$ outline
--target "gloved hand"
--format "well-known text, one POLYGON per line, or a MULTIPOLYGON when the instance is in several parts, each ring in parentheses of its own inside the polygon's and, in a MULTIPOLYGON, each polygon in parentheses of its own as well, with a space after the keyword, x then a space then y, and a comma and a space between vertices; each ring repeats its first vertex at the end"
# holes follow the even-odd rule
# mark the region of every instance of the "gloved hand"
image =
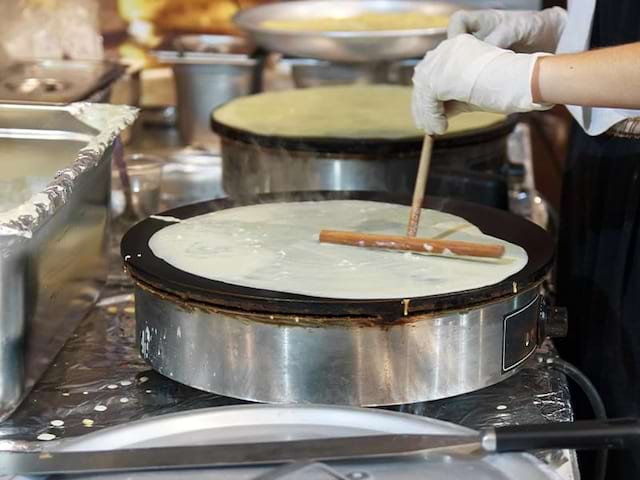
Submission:
POLYGON ((566 23, 567 11, 559 7, 539 11, 480 10, 476 11, 458 11, 452 15, 448 29, 448 37, 451 38, 459 34, 470 33, 479 39, 496 46, 522 53, 545 52, 554 53, 566 23))
POLYGON ((480 110, 507 113, 549 109, 553 105, 541 105, 533 102, 531 90, 531 79, 536 60, 541 54, 519 54, 490 45, 467 33, 442 42, 435 50, 428 52, 423 60, 416 66, 413 78, 413 89, 412 110, 416 125, 429 134, 443 134, 448 126, 447 116, 467 110, 480 110))

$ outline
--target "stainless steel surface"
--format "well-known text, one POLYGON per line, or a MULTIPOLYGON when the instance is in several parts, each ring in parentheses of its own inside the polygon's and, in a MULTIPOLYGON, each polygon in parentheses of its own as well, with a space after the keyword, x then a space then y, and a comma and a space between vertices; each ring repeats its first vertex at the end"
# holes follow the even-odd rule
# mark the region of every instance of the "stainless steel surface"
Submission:
POLYGON ((374 84, 378 83, 408 85, 412 85, 412 78, 417 59, 395 61, 360 63, 340 63, 311 59, 286 59, 282 61, 290 65, 292 78, 296 87, 303 88, 327 85, 362 84, 374 84))
POLYGON ((163 179, 161 189, 161 203, 164 210, 193 203, 219 198, 225 196, 222 186, 222 162, 219 156, 192 150, 183 150, 171 156, 163 168, 163 179))
POLYGON ((161 294, 152 293, 138 285, 135 290, 137 327, 141 353, 154 369, 170 378, 193 387, 235 398, 272 403, 309 403, 372 406, 403 404, 444 398, 476 390, 501 381, 513 375, 532 352, 537 338, 515 338, 515 343, 526 341, 530 348, 517 365, 503 365, 505 337, 503 333, 506 316, 530 304, 538 296, 537 289, 519 293, 498 302, 433 316, 408 316, 391 325, 351 326, 348 322, 324 326, 297 324, 295 317, 286 322, 269 315, 198 307, 191 304, 183 306, 161 294))
POLYGON ((283 62, 290 64, 292 78, 294 83, 297 88, 304 88, 328 85, 362 84, 385 83, 390 83, 387 78, 390 65, 388 62, 358 63, 336 63, 322 60, 310 59, 287 59, 283 62))
POLYGON ((419 63, 420 59, 408 59, 392 63, 389 67, 387 74, 387 83, 406 85, 412 85, 412 79, 416 65, 419 63))
POLYGON ((78 104, 67 107, 44 107, 4 104, 0 108, 0 157, 5 185, 3 189, 0 216, 0 254, 0 420, 10 415, 41 375, 83 317, 95 302, 106 279, 107 269, 108 202, 110 189, 110 162, 114 137, 131 120, 132 114, 127 107, 101 106, 78 104), (44 182, 13 193, 7 199, 7 191, 17 185, 31 182, 35 178, 44 182))
POLYGON ((231 197, 249 194, 307 190, 360 190, 390 192, 401 194, 408 194, 412 192, 418 165, 419 151, 405 153, 392 158, 380 156, 373 150, 370 155, 356 155, 293 151, 282 148, 268 148, 249 142, 243 142, 222 137, 223 189, 231 197))
POLYGON ((297 440, 251 442, 220 444, 104 450, 76 452, 52 451, 46 454, 21 452, 0 452, 0 472, 15 475, 39 475, 105 473, 126 473, 199 468, 210 468, 273 465, 305 461, 327 462, 340 460, 363 461, 370 459, 395 459, 437 452, 455 454, 480 452, 482 447, 480 435, 381 434, 297 440))
POLYGON ((162 61, 172 62, 182 62, 201 61, 205 63, 214 59, 220 61, 226 60, 234 64, 245 62, 251 64, 249 56, 255 48, 244 37, 223 35, 193 35, 180 35, 166 38, 158 48, 153 52, 154 56, 162 61))
POLYGON ((415 30, 356 32, 305 32, 283 31, 264 28, 261 24, 266 20, 285 19, 289 20, 327 17, 328 16, 341 17, 354 16, 365 13, 406 12, 417 12, 428 14, 448 15, 461 8, 454 3, 408 0, 346 0, 342 1, 322 0, 308 0, 261 5, 240 11, 234 18, 234 22, 249 35, 256 44, 269 51, 277 52, 298 57, 319 59, 345 63, 379 61, 421 57, 429 50, 436 47, 446 36, 446 28, 431 28, 415 30))
POLYGON ((56 60, 48 59, 16 62, 0 68, 0 100, 4 102, 24 101, 46 103, 67 103, 84 100, 103 101, 109 96, 109 87, 124 71, 123 67, 115 63, 103 61, 67 60, 56 60))
MULTIPOLYGON (((131 423, 63 443, 59 446, 59 450, 82 452, 132 447, 136 448, 216 444, 243 443, 249 438, 256 442, 270 442, 288 440, 311 440, 329 437, 340 438, 355 436, 388 435, 473 436, 476 432, 451 424, 432 419, 377 410, 319 406, 265 406, 247 405, 231 407, 199 410, 131 423)), ((485 480, 493 479, 556 480, 560 478, 553 470, 528 454, 516 454, 477 456, 433 453, 425 456, 415 455, 395 459, 361 460, 334 462, 296 462, 285 469, 277 467, 240 467, 229 469, 190 470, 181 473, 180 477, 190 479, 280 479, 289 478, 318 480, 327 478, 368 479, 382 478, 411 480, 418 479, 442 480, 467 476, 472 471, 475 478, 485 480)), ((113 480, 127 478, 175 478, 176 472, 150 472, 145 474, 105 475, 98 477, 113 480)), ((84 475, 79 478, 98 478, 90 475, 84 475)), ((377 448, 391 448, 388 444, 377 448)))
MULTIPOLYGON (((142 93, 141 75, 144 65, 144 61, 133 61, 127 65, 124 73, 110 88, 110 94, 107 102, 116 105, 127 105, 135 107, 139 107, 142 93)), ((128 145, 133 141, 135 137, 141 134, 143 123, 140 121, 135 121, 132 125, 123 130, 120 136, 124 145, 128 145)))
POLYGON ((259 62, 249 56, 249 46, 245 40, 238 37, 205 35, 196 36, 190 35, 175 37, 166 50, 158 50, 154 54, 159 61, 172 65, 175 77, 178 115, 178 126, 183 144, 206 148, 215 152, 219 151, 219 142, 217 136, 210 131, 210 114, 215 107, 233 98, 251 93, 257 80, 261 66, 259 62))
MULTIPOLYGON (((388 192, 408 195, 412 195, 420 152, 420 139, 416 141, 416 150, 391 155, 379 154, 374 147, 369 154, 357 154, 310 152, 265 147, 249 141, 238 141, 222 137, 223 181, 224 191, 231 196, 274 192, 312 190, 362 190, 388 192)), ((505 137, 442 149, 434 148, 431 164, 436 168, 440 167, 461 171, 501 172, 507 162, 506 142, 508 136, 505 132, 505 137)))
POLYGON ((497 447, 497 441, 495 429, 488 429, 484 431, 481 439, 482 448, 486 451, 496 451, 497 447))

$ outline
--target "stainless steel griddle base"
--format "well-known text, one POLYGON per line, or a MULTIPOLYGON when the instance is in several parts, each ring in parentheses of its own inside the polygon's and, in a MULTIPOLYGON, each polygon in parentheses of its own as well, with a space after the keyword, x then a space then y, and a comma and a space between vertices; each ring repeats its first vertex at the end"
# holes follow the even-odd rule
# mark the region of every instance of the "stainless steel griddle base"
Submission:
POLYGON ((476 390, 500 382, 517 372, 537 346, 539 299, 537 287, 497 301, 463 311, 444 312, 440 314, 408 316, 387 326, 375 322, 368 326, 363 319, 327 319, 325 325, 317 318, 248 313, 180 302, 139 283, 135 289, 137 333, 142 355, 155 370, 176 381, 203 390, 235 398, 270 403, 308 403, 377 406, 403 404, 449 397, 476 390))
MULTIPOLYGON (((235 398, 272 403, 313 403, 373 406, 404 404, 450 397, 492 385, 511 376, 534 351, 543 335, 544 323, 538 290, 550 266, 554 246, 548 234, 533 224, 508 213, 467 203, 429 197, 425 203, 432 208, 458 215, 479 226, 483 232, 520 245, 527 251, 528 263, 521 271, 495 285, 456 293, 412 298, 353 300, 323 298, 254 289, 206 279, 175 268, 154 255, 148 247, 149 238, 168 223, 150 218, 133 226, 122 239, 121 252, 127 268, 136 281, 137 336, 143 357, 160 373, 189 386, 235 398)), ((354 198, 375 201, 394 201, 388 196, 369 192, 292 192, 239 199, 222 199, 182 207, 163 214, 183 219, 222 209, 263 202, 354 198)))

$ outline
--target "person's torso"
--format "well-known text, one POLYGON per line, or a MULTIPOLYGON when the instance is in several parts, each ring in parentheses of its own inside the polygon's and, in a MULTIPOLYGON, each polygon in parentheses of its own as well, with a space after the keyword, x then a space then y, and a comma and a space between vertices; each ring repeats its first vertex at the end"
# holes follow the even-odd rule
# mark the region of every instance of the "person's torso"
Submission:
MULTIPOLYGON (((556 53, 571 53, 582 52, 591 48, 610 46, 640 41, 640 0, 568 0, 568 15, 566 25, 558 46, 556 53)), ((568 109, 576 120, 589 135, 599 135, 628 118, 640 118, 640 109, 628 109, 596 108, 567 105, 568 109)))
POLYGON ((613 46, 640 41, 640 0, 597 0, 592 24, 590 46, 594 48, 613 46))

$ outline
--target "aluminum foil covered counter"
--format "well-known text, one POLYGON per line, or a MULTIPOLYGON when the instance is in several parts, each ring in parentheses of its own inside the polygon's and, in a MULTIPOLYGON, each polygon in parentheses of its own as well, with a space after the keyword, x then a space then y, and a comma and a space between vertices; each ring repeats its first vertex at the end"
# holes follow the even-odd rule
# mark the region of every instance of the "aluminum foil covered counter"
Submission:
MULTIPOLYGON (((82 435, 99 429, 126 423, 138 419, 193 409, 245 403, 240 401, 192 389, 168 379, 151 370, 140 357, 136 346, 133 296, 130 288, 112 287, 107 290, 98 305, 80 326, 51 367, 23 404, 11 418, 0 425, 0 449, 39 449, 51 447, 58 440, 82 435)), ((513 377, 493 386, 472 393, 438 401, 406 405, 392 409, 414 414, 433 417, 474 428, 487 426, 547 422, 571 421, 573 417, 565 376, 544 366, 545 360, 556 354, 550 344, 545 344, 523 370, 513 377)), ((568 472, 565 478, 574 478, 575 461, 566 451, 543 454, 558 470, 568 472)))
POLYGON ((66 106, 0 105, 0 166, 2 173, 0 194, 0 420, 9 415, 33 386, 78 324, 97 299, 106 279, 107 270, 108 206, 112 150, 118 134, 135 120, 136 111, 129 107, 80 103, 66 106))

